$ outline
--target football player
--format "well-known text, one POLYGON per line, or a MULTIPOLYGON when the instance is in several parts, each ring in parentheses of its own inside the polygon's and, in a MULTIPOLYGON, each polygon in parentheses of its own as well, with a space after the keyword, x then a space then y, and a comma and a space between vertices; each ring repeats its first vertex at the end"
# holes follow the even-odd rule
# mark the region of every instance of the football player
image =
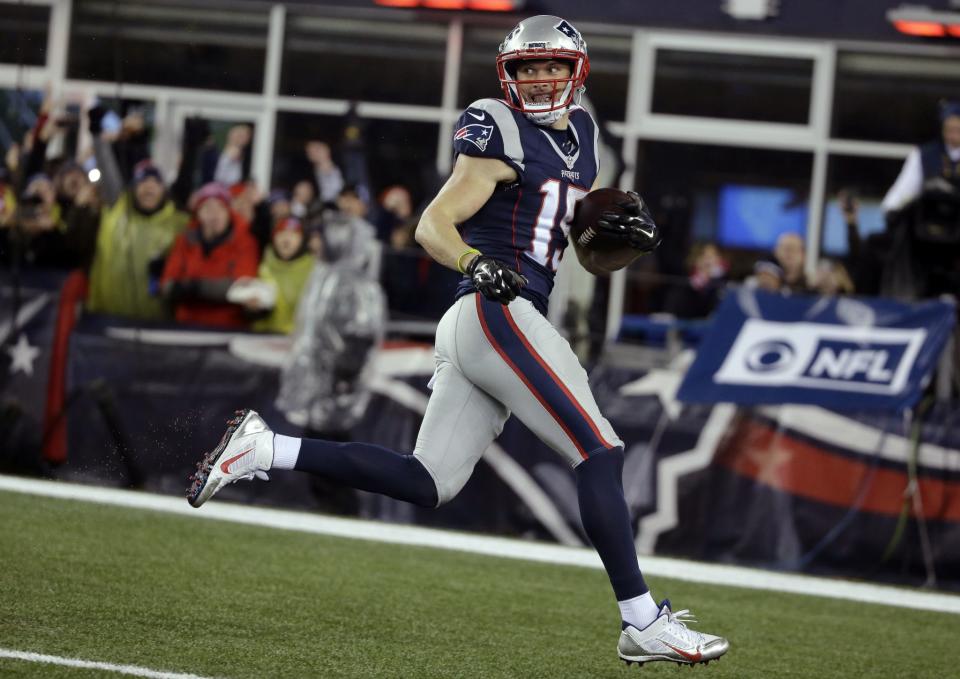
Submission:
MULTIPOLYGON (((520 22, 500 45, 496 66, 505 98, 475 100, 459 118, 453 142, 457 157, 452 175, 422 215, 415 237, 435 260, 464 274, 453 304, 439 323, 436 336, 436 370, 431 383, 432 391, 413 454, 401 454, 375 445, 294 438, 274 434, 254 411, 243 411, 231 422, 219 445, 200 462, 187 496, 192 506, 200 506, 227 483, 264 476, 270 469, 295 469, 362 490, 377 492, 429 508, 453 499, 469 478, 477 462, 512 412, 575 468, 582 524, 607 570, 623 618, 618 654, 627 663, 664 660, 682 664, 705 663, 727 652, 727 640, 688 629, 684 610, 674 614, 668 601, 655 603, 638 567, 630 516, 622 491, 623 443, 600 412, 588 384, 588 378, 569 345, 544 316, 576 203, 592 189, 598 171, 597 124, 578 103, 589 71, 586 43, 572 24, 556 16, 536 16, 520 22)), ((636 195, 623 213, 607 212, 597 227, 625 244, 621 266, 658 246, 660 233, 636 195)), ((576 257, 594 274, 613 267, 576 245, 576 257)))

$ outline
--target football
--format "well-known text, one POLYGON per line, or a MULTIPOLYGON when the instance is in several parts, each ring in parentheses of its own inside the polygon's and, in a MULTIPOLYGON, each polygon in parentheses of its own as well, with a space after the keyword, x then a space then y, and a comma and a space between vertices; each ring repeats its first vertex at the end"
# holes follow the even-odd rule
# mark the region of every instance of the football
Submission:
POLYGON ((625 211, 621 203, 632 203, 633 199, 627 192, 614 188, 601 188, 590 192, 577 203, 569 234, 570 240, 588 250, 603 253, 607 253, 629 249, 622 240, 605 234, 596 228, 596 223, 601 219, 604 212, 615 212, 623 215, 625 211))
POLYGON ((576 243, 582 248, 592 253, 594 264, 607 272, 613 272, 626 266, 636 259, 637 252, 622 241, 597 229, 596 224, 605 212, 625 213, 621 204, 633 202, 633 198, 624 191, 613 188, 600 188, 589 193, 577 203, 569 234, 570 241, 576 243))

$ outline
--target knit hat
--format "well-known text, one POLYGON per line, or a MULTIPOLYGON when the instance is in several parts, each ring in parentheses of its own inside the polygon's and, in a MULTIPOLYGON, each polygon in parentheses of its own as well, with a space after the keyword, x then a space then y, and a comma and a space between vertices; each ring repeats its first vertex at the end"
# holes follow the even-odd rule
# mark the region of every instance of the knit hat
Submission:
POLYGON ((30 190, 31 186, 32 185, 37 182, 43 182, 52 183, 51 178, 46 174, 42 172, 38 172, 30 176, 29 177, 24 185, 24 193, 30 190))
POLYGON ((960 117, 960 101, 942 101, 940 105, 940 114, 941 122, 945 122, 947 118, 955 116, 960 117))
POLYGON ((277 202, 289 202, 291 198, 289 191, 284 189, 276 188, 271 190, 266 201, 271 205, 277 202))
POLYGON ((163 184, 163 179, 160 170, 154 165, 150 159, 143 159, 134 166, 132 180, 133 184, 135 185, 149 178, 153 178, 163 184))
POLYGON ((229 190, 222 184, 215 182, 211 182, 206 184, 193 194, 190 202, 194 212, 198 211, 203 203, 207 200, 211 199, 220 200, 228 209, 231 202, 231 196, 229 190))
POLYGON ((278 221, 274 226, 272 232, 272 236, 282 231, 296 231, 302 233, 305 231, 301 220, 295 217, 287 217, 278 221))

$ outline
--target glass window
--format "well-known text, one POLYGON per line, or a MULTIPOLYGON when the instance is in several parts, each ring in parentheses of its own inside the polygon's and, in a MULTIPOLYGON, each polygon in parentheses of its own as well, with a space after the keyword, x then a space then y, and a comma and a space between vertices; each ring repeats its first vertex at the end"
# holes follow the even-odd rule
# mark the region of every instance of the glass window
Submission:
POLYGON ((9 89, 0 89, 0 150, 5 152, 14 143, 22 144, 27 132, 32 129, 36 122, 38 113, 41 107, 44 95, 42 91, 9 89))
MULTIPOLYGON (((586 97, 600 119, 608 121, 625 121, 630 59, 630 39, 624 36, 586 36, 591 69, 587 81, 586 97)), ((502 98, 503 94, 497 77, 496 60, 498 47, 510 28, 496 29, 470 27, 465 32, 458 100, 459 106, 464 108, 473 101, 484 97, 502 98)))
POLYGON ((0 16, 4 17, 0 23, 0 63, 5 63, 38 66, 44 66, 46 62, 47 35, 51 9, 47 6, 0 2, 0 16))
POLYGON ((388 22, 325 17, 291 13, 287 18, 280 92, 285 95, 429 105, 441 105, 448 28, 445 24, 388 22))
POLYGON ((903 159, 857 157, 834 155, 829 158, 827 191, 822 233, 822 253, 832 256, 844 256, 848 254, 847 230, 840 199, 845 196, 854 201, 858 208, 858 229, 861 237, 865 238, 872 234, 881 232, 886 228, 881 203, 887 191, 896 179, 903 165, 903 159))
POLYGON ((799 124, 808 124, 814 63, 811 59, 663 49, 657 49, 652 108, 654 113, 799 124))
POLYGON ((939 58, 854 52, 842 52, 838 55, 832 133, 835 138, 868 140, 916 144, 938 137, 940 133, 938 106, 939 100, 960 97, 960 57, 956 54, 939 58))
POLYGON ((664 311, 685 315, 672 306, 678 298, 675 293, 687 285, 692 263, 689 259, 697 244, 710 243, 718 245, 728 265, 729 278, 739 280, 750 274, 755 259, 771 250, 779 235, 788 231, 805 235, 813 160, 811 153, 664 142, 642 141, 638 148, 637 191, 645 198, 664 234, 664 241, 654 257, 642 258, 629 269, 624 310, 626 314, 664 311))
POLYGON ((263 87, 268 19, 267 9, 245 9, 232 4, 229 11, 197 8, 196 4, 168 3, 105 2, 93 0, 79 0, 74 3, 68 67, 68 76, 74 78, 261 93, 263 87))
POLYGON ((593 36, 588 42, 588 51, 591 69, 587 81, 586 97, 594 107, 599 118, 606 121, 622 121, 626 119, 626 106, 631 54, 631 42, 629 38, 609 36, 593 36))
POLYGON ((487 28, 467 27, 464 33, 464 41, 461 62, 460 79, 458 85, 458 106, 463 109, 472 102, 482 98, 502 98, 503 94, 497 74, 496 61, 499 45, 511 27, 497 28, 487 28))
POLYGON ((310 176, 311 170, 304 153, 304 146, 308 140, 325 141, 330 145, 334 161, 339 165, 347 182, 359 182, 366 174, 373 197, 391 184, 403 184, 410 191, 415 206, 432 198, 437 186, 436 161, 439 126, 433 123, 372 119, 358 119, 348 124, 347 117, 296 113, 278 113, 272 185, 290 188, 294 182, 310 176))

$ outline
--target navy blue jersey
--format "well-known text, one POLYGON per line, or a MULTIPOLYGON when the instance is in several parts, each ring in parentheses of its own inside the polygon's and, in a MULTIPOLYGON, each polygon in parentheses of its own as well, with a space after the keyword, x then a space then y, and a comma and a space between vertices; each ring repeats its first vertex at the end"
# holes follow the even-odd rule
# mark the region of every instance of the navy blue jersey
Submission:
MULTIPOLYGON (((558 130, 536 125, 498 99, 482 99, 472 103, 458 120, 453 141, 455 153, 502 160, 516 170, 519 179, 508 185, 499 185, 485 205, 471 218, 459 226, 466 243, 527 277, 529 283, 521 294, 545 314, 557 267, 568 242, 567 237, 576 202, 588 193, 598 172, 597 125, 587 111, 577 106, 571 107, 568 130, 558 130)), ((464 278, 457 290, 457 298, 474 291, 469 279, 464 278)))

